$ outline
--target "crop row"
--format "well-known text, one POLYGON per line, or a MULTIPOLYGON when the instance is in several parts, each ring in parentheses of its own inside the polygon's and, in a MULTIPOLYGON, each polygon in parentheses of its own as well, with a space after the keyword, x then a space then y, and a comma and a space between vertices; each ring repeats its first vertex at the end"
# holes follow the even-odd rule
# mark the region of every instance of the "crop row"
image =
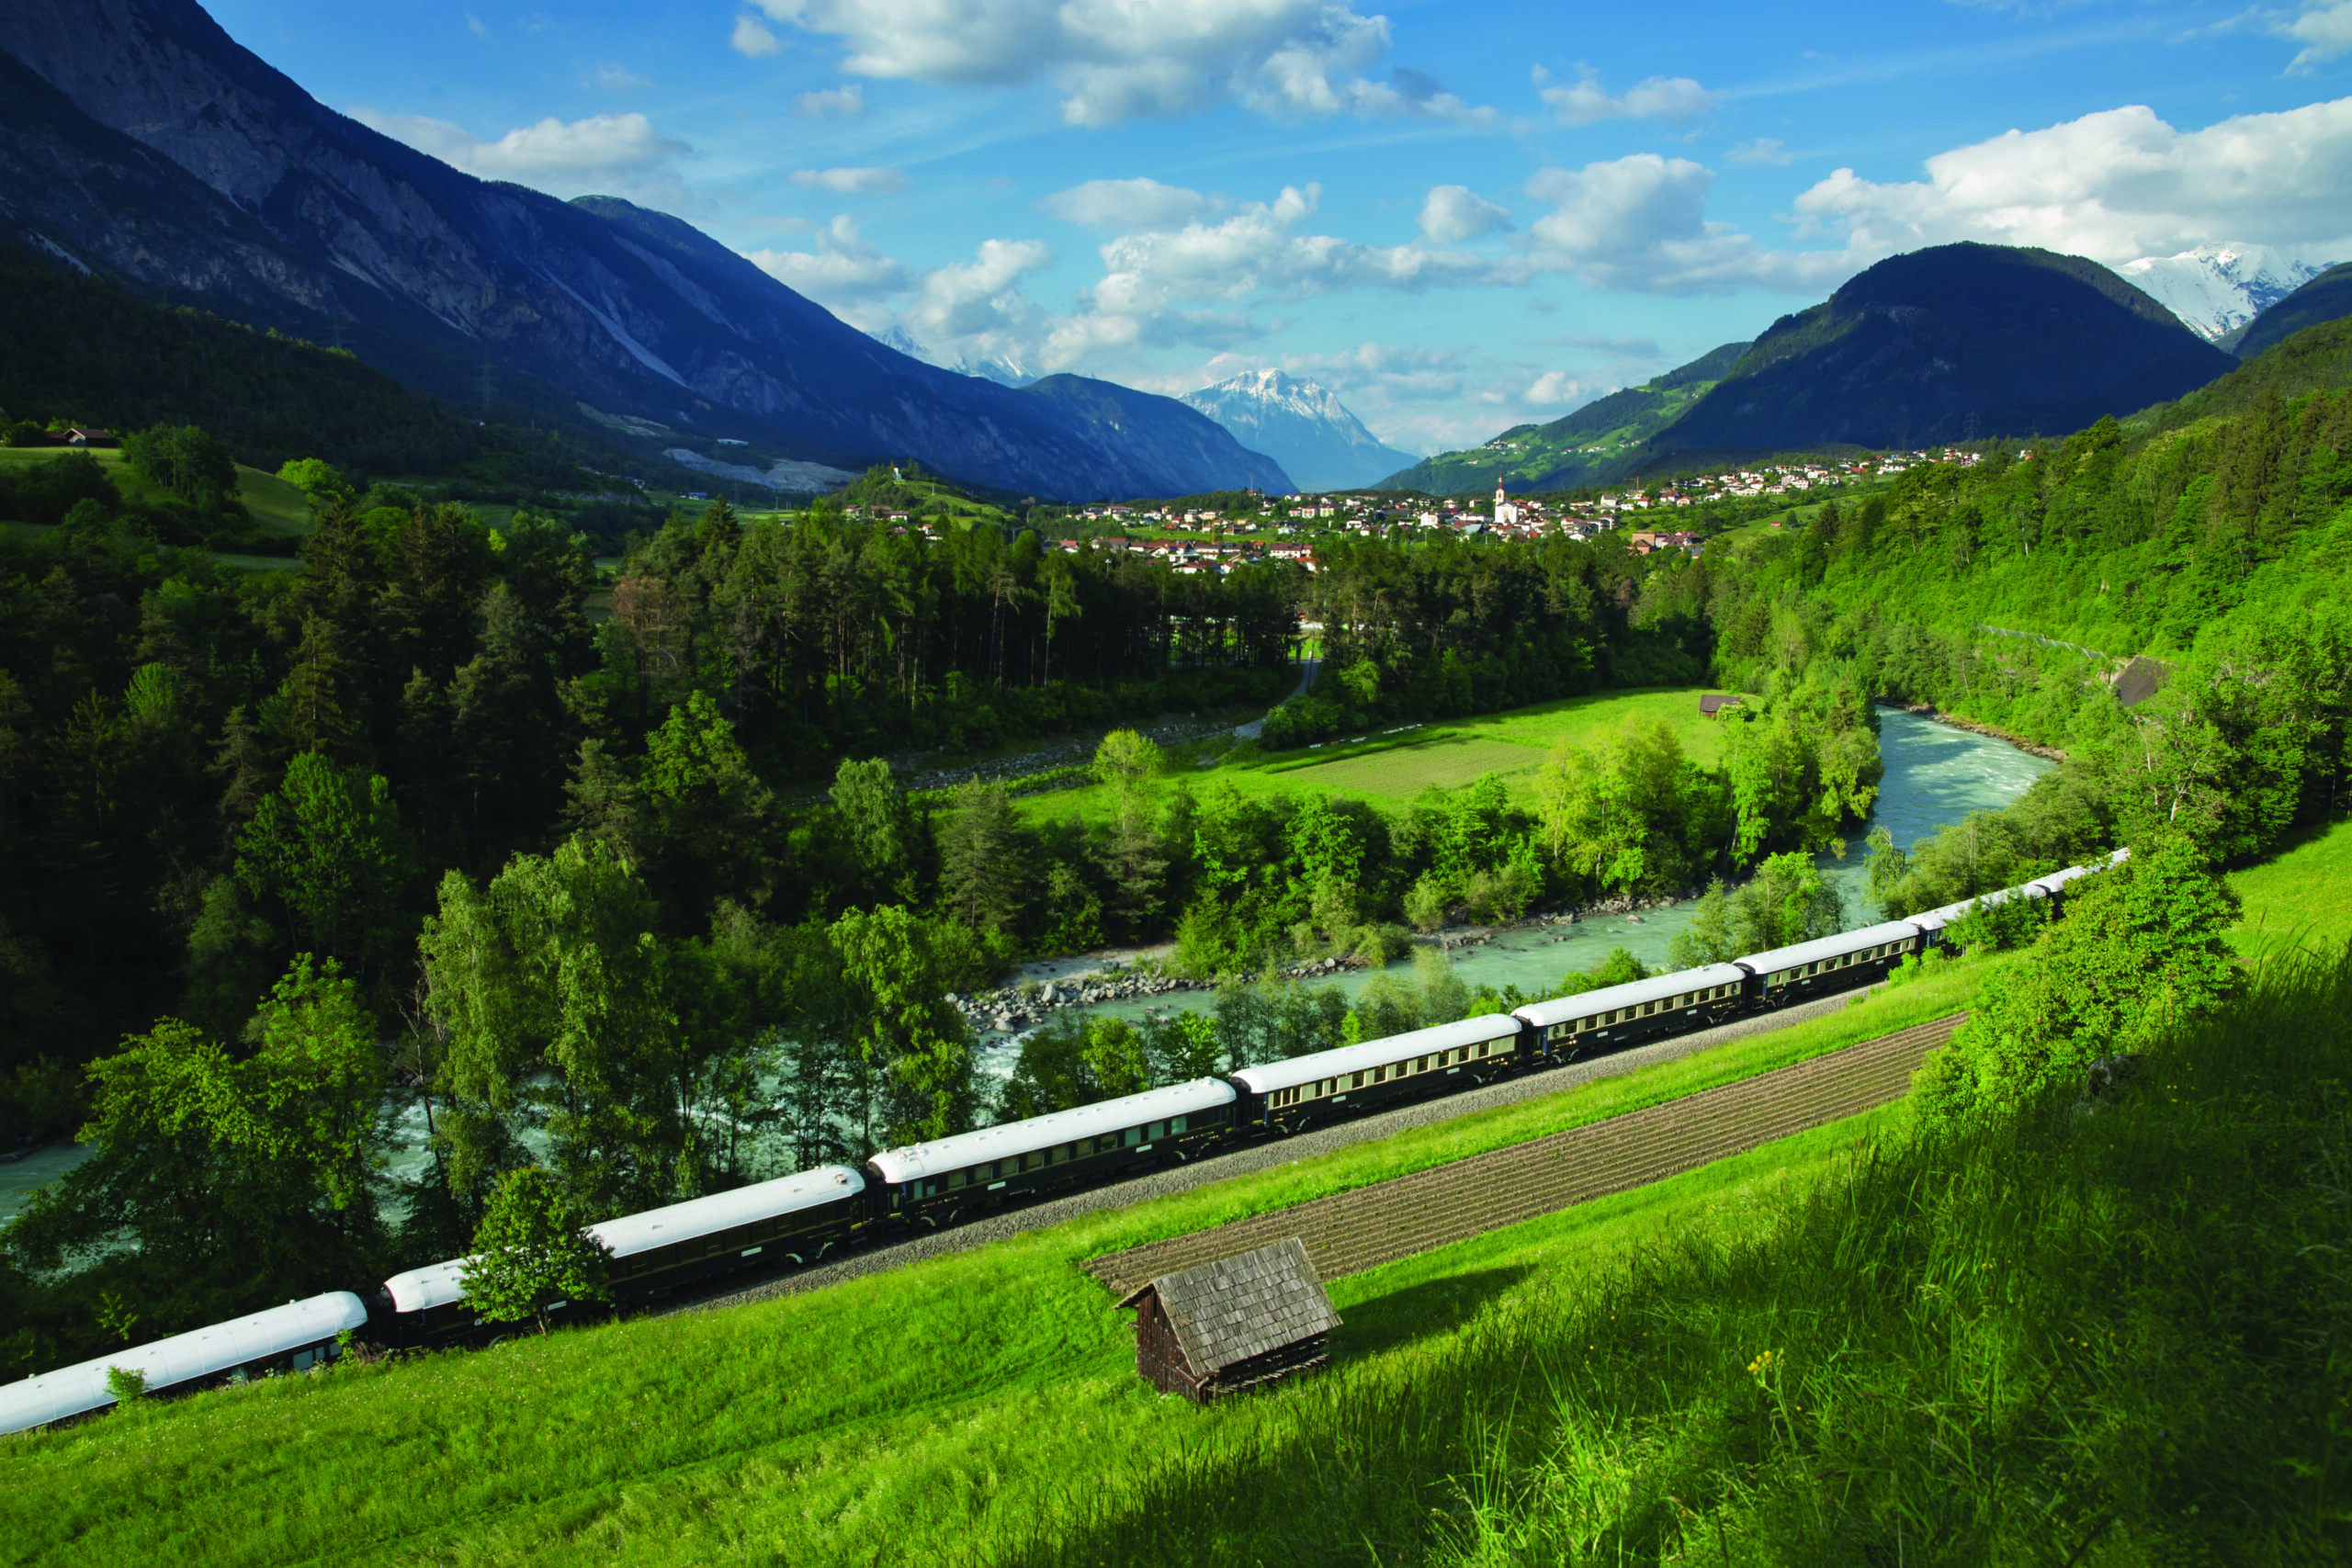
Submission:
POLYGON ((1295 1235, 1326 1279, 1336 1278, 1670 1176, 1902 1098, 1919 1062, 1948 1039, 1966 1015, 1956 1014, 1690 1097, 1342 1193, 1091 1260, 1087 1270, 1120 1294, 1165 1274, 1295 1235))

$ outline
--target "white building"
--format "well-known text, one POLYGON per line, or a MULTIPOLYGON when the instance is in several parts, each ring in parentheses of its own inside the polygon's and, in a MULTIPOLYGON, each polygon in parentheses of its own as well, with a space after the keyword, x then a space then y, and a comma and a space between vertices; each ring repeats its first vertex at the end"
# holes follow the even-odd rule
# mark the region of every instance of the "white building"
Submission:
POLYGON ((1521 521, 1520 507, 1510 500, 1502 484, 1498 481, 1494 499, 1493 513, 1493 523, 1497 527, 1516 526, 1521 521))

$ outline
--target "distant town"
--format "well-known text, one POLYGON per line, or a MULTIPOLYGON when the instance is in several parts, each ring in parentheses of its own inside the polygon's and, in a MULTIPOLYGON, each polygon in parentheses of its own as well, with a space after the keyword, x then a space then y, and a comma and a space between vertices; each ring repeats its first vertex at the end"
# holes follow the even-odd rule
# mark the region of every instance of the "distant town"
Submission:
MULTIPOLYGON (((1949 447, 1869 455, 1835 462, 1802 462, 1729 468, 1570 497, 1513 496, 1498 486, 1490 499, 1373 491, 1215 498, 1227 503, 1107 502, 1070 509, 1060 520, 1084 531, 1055 541, 1070 554, 1088 547, 1139 553, 1168 561, 1181 573, 1224 572, 1255 562, 1288 561, 1319 571, 1316 540, 1338 534, 1378 538, 1405 529, 1489 539, 1534 539, 1556 534, 1585 540, 1617 534, 1635 555, 1670 549, 1699 556, 1709 535, 1689 528, 1631 525, 1632 514, 1784 496, 1797 497, 1897 476, 1915 465, 1939 462, 1972 468, 1984 458, 1977 451, 1949 447), (1162 528, 1207 536, 1149 536, 1162 528)), ((857 504, 848 513, 937 538, 937 522, 891 506, 857 504)))

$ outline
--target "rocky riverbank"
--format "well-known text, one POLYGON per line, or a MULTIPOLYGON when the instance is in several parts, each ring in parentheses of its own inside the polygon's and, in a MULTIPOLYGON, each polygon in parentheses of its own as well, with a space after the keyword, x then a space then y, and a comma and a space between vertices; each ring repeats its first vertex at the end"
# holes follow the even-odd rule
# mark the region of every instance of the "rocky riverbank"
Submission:
MULTIPOLYGON (((1167 974, 1152 957, 1136 962, 1107 957, 1099 967, 989 990, 950 994, 946 998, 978 1032, 1011 1035, 1038 1026, 1057 1010, 1214 989, 1228 978, 1247 984, 1268 978, 1307 980, 1332 978, 1343 971, 1373 967, 1365 961, 1351 954, 1322 956, 1280 966, 1263 975, 1253 972, 1205 979, 1167 974)), ((1595 918, 1612 918, 1641 925, 1645 911, 1671 908, 1682 899, 1616 897, 1573 908, 1532 914, 1514 921, 1491 925, 1454 927, 1414 939, 1414 944, 1449 952, 1489 943, 1507 931, 1549 927, 1567 928, 1595 918)), ((1681 897, 1696 897, 1696 889, 1681 897)))

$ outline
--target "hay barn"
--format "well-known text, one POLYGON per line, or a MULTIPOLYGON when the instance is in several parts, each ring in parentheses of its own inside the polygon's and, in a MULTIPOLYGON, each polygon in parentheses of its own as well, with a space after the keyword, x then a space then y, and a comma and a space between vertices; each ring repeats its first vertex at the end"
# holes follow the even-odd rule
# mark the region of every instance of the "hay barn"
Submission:
POLYGON ((1327 1364, 1327 1337, 1340 1322, 1302 1242, 1293 1236, 1263 1247, 1157 1279, 1124 1298, 1117 1305, 1136 1309, 1137 1373, 1159 1388, 1203 1403, 1317 1370, 1327 1364))

